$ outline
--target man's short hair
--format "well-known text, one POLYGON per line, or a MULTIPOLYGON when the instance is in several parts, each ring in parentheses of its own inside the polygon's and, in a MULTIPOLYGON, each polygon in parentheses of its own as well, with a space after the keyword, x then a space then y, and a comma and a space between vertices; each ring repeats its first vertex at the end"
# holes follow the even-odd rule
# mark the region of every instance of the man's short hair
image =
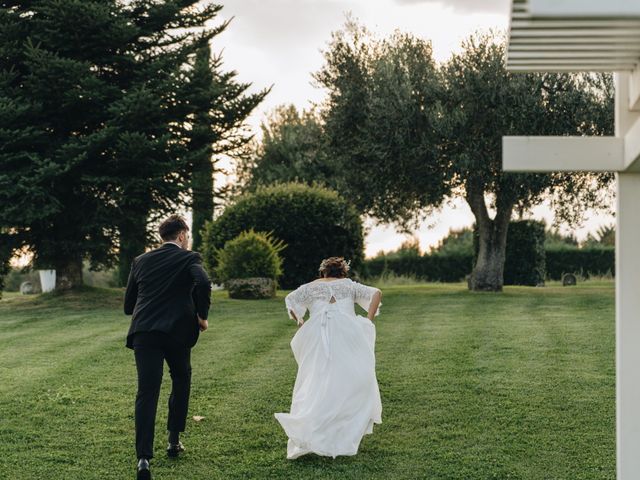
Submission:
POLYGON ((159 226, 158 230, 161 237, 163 241, 169 241, 176 240, 180 232, 190 230, 184 218, 179 215, 175 214, 170 216, 162 222, 159 226))

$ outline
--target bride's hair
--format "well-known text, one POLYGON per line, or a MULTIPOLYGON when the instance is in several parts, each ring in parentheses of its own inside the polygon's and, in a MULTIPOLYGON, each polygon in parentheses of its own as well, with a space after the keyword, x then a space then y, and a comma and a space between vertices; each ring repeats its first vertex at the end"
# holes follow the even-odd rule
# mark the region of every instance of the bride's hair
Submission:
POLYGON ((319 268, 320 277, 342 278, 346 278, 350 269, 349 261, 345 261, 344 257, 329 257, 322 261, 319 268))

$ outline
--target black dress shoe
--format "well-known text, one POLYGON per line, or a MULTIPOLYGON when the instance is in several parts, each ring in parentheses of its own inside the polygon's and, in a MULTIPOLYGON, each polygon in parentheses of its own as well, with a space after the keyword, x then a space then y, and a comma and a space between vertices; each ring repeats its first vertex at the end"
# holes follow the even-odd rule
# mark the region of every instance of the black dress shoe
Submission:
POLYGON ((150 464, 148 460, 143 458, 139 460, 137 468, 137 480, 151 480, 150 464))
POLYGON ((178 457, 179 454, 185 451, 185 448, 181 441, 176 444, 169 444, 169 445, 167 449, 167 455, 170 457, 178 457))

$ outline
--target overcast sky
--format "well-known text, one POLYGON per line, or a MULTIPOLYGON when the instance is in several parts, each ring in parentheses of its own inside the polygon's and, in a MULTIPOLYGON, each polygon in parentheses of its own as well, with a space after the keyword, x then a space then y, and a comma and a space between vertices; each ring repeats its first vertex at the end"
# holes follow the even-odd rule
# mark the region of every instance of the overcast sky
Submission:
MULTIPOLYGON (((437 61, 445 61, 466 37, 479 30, 494 29, 507 30, 510 0, 223 0, 218 0, 224 5, 222 19, 234 18, 226 31, 214 39, 212 46, 214 52, 222 52, 225 69, 238 71, 238 80, 251 83, 254 91, 273 86, 272 91, 251 118, 250 123, 256 130, 266 114, 278 105, 291 103, 302 109, 320 101, 325 93, 313 86, 311 74, 319 70, 323 63, 322 52, 330 38, 332 32, 342 28, 348 13, 370 30, 382 36, 397 30, 408 32, 432 41, 434 56, 437 61)), ((416 233, 425 250, 446 236, 450 228, 469 226, 473 223, 473 216, 464 201, 457 201, 422 226, 416 233)), ((396 249, 407 237, 396 234, 392 227, 379 226, 370 229, 366 239, 366 255, 375 255, 378 251, 396 249)), ((614 222, 610 216, 594 216, 578 234, 580 239, 600 225, 614 222)), ((535 217, 551 220, 551 214, 547 208, 536 208, 535 217)))

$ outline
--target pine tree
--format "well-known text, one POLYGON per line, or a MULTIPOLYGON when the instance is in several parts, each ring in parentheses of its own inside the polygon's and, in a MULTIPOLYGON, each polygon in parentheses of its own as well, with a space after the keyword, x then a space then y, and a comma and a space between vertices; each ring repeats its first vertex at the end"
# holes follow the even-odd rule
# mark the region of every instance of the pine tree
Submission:
POLYGON ((193 249, 200 250, 202 242, 202 232, 205 222, 213 219, 215 197, 222 198, 226 192, 225 187, 214 189, 214 174, 221 171, 216 164, 222 156, 233 156, 243 153, 243 149, 252 138, 245 126, 245 120, 251 112, 263 99, 269 90, 264 90, 256 94, 246 94, 250 84, 237 83, 234 72, 222 72, 222 56, 212 56, 210 46, 206 45, 195 56, 190 74, 190 81, 185 84, 185 98, 191 109, 190 117, 192 124, 188 137, 189 162, 191 171, 191 185, 193 217, 192 227, 193 249))
MULTIPOLYGON (((194 111, 206 111, 204 105, 191 102, 186 92, 191 73, 187 67, 200 49, 226 28, 227 22, 210 27, 222 6, 196 0, 133 1, 77 0, 44 0, 37 2, 0 2, 0 204, 8 206, 0 211, 0 227, 9 228, 34 254, 36 266, 57 269, 57 288, 70 288, 82 283, 82 260, 89 259, 94 269, 113 264, 119 256, 121 276, 125 278, 132 258, 143 251, 150 241, 149 227, 158 217, 186 203, 193 168, 190 135, 194 111)), ((224 142, 229 130, 240 131, 245 118, 261 99, 259 95, 250 102, 243 102, 245 86, 228 81, 220 96, 238 104, 222 110, 225 116, 217 121, 218 137, 224 142)), ((234 74, 219 75, 230 80, 234 74)))
POLYGON ((88 255, 96 265, 107 263, 112 252, 111 237, 112 233, 104 222, 102 201, 94 188, 98 180, 93 166, 103 160, 100 152, 94 148, 91 138, 104 124, 106 117, 105 107, 119 94, 109 80, 109 72, 105 69, 108 58, 124 43, 120 40, 129 28, 122 17, 115 15, 115 3, 65 0, 33 2, 3 2, 0 15, 0 148, 0 227, 9 228, 33 250, 37 267, 56 268, 58 288, 69 288, 82 282, 82 259, 88 255))

